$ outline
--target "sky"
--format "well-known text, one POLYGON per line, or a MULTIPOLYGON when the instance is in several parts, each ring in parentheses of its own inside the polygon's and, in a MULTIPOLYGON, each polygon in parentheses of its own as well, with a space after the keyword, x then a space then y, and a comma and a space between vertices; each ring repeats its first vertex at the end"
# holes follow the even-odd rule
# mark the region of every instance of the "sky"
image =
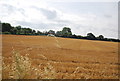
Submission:
POLYGON ((103 35, 104 37, 111 38, 118 38, 118 0, 0 0, 0 21, 9 23, 13 26, 17 26, 20 25, 23 27, 28 27, 36 30, 45 31, 52 30, 57 31, 62 30, 63 27, 70 27, 72 31, 73 34, 85 36, 88 34, 86 33, 92 33, 96 36, 103 35))

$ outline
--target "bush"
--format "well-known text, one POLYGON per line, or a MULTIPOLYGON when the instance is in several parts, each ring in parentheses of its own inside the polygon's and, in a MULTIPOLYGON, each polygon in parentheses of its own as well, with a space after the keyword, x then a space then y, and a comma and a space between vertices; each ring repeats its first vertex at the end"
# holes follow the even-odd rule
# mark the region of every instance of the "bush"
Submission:
POLYGON ((3 32, 3 34, 12 34, 9 32, 3 32))

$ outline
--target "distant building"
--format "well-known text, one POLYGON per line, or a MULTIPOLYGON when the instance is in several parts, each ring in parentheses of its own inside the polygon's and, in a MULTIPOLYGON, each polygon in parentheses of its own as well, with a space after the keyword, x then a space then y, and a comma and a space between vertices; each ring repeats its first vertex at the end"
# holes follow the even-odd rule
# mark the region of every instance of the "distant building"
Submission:
POLYGON ((56 35, 50 34, 46 35, 49 36, 54 37, 56 35))
POLYGON ((55 31, 51 30, 50 31, 49 29, 48 34, 52 34, 55 35, 55 31))

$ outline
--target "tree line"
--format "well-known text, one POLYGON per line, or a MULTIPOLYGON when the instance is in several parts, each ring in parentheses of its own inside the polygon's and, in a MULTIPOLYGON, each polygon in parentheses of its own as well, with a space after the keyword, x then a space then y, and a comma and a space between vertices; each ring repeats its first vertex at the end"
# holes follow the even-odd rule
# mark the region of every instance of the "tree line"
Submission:
POLYGON ((72 34, 72 32, 70 28, 69 27, 65 27, 61 30, 63 31, 58 31, 56 32, 52 30, 42 32, 38 30, 39 31, 34 30, 30 28, 24 28, 20 26, 16 26, 16 27, 11 26, 11 24, 9 23, 1 23, 0 21, 0 25, 2 26, 2 31, 0 30, 2 33, 2 34, 6 34, 21 35, 46 35, 50 34, 54 35, 58 37, 71 38, 80 39, 95 40, 107 41, 120 42, 120 40, 118 39, 104 38, 104 36, 103 35, 99 35, 97 38, 93 33, 88 33, 87 36, 84 36, 72 34))

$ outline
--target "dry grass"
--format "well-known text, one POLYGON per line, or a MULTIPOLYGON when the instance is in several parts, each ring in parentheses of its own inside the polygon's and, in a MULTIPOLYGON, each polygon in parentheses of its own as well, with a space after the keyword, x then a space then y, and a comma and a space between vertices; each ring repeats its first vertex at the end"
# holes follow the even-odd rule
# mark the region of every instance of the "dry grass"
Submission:
POLYGON ((10 73, 10 75, 14 76, 11 78, 20 79, 24 79, 26 75, 27 77, 30 73, 31 67, 31 63, 28 57, 26 56, 24 56, 24 57, 19 54, 19 53, 14 50, 13 51, 13 56, 12 69, 13 72, 10 73))
MULTIPOLYGON (((7 66, 3 61, 3 72, 4 74, 4 70, 5 71, 9 70, 7 77, 7 79, 28 79, 32 76, 34 76, 32 75, 36 76, 36 79, 54 79, 56 78, 55 75, 56 77, 55 70, 52 65, 48 62, 47 64, 46 62, 46 66, 42 69, 39 69, 33 66, 31 66, 31 62, 29 56, 28 58, 29 54, 26 54, 26 56, 23 56, 18 52, 13 49, 12 63, 11 64, 7 64, 7 66)), ((42 57, 46 59, 47 58, 43 55, 41 55, 42 57)), ((3 79, 5 79, 4 77, 6 77, 7 76, 3 74, 3 77, 3 79)))
POLYGON ((7 35, 3 36, 3 73, 2 78, 7 79, 11 78, 24 79, 118 79, 118 47, 118 43, 109 42, 97 41, 84 40, 57 38, 57 40, 59 40, 60 49, 56 44, 56 38, 52 37, 38 36, 20 36, 7 35))
POLYGON ((0 51, 0 81, 2 80, 2 53, 0 51))

